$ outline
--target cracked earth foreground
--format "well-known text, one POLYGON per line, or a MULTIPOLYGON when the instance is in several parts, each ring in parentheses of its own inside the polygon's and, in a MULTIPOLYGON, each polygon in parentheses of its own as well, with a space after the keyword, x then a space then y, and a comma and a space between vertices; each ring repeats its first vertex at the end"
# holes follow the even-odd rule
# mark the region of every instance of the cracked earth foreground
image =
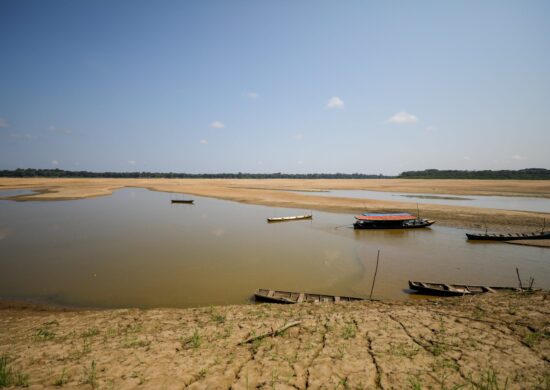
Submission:
POLYGON ((369 302, 329 304, 223 306, 191 309, 133 309, 94 311, 57 311, 15 307, 8 304, 0 312, 0 355, 6 358, 12 386, 26 385, 30 388, 75 388, 250 389, 254 388, 405 389, 452 388, 459 385, 467 389, 550 389, 550 297, 544 291, 531 294, 495 294, 473 297, 392 302, 369 302), (238 345, 248 338, 275 330, 294 321, 301 322, 279 334, 238 345))

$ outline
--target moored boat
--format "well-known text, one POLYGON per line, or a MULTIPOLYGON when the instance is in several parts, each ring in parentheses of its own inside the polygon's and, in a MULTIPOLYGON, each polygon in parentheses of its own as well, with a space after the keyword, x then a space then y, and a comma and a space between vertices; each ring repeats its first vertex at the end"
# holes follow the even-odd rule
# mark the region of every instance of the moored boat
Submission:
POLYGON ((467 239, 470 240, 505 241, 518 240, 527 240, 546 239, 550 239, 550 232, 541 231, 541 232, 515 233, 497 234, 499 233, 466 233, 467 239))
POLYGON ((412 290, 418 293, 429 295, 448 296, 456 296, 489 293, 494 293, 500 291, 522 291, 521 289, 513 287, 494 287, 474 285, 451 284, 439 283, 433 283, 413 281, 408 281, 409 287, 412 290))
POLYGON ((397 229, 420 228, 431 226, 435 221, 419 218, 408 213, 366 213, 355 217, 356 221, 353 225, 355 229, 397 229))
POLYGON ((262 289, 258 289, 254 294, 256 300, 271 303, 295 304, 296 303, 320 303, 327 302, 332 303, 343 302, 358 301, 365 300, 362 298, 321 294, 307 293, 262 289))
POLYGON ((173 199, 172 198, 171 203, 176 203, 189 204, 193 204, 194 202, 194 200, 189 200, 177 199, 173 199))
POLYGON ((312 213, 307 215, 290 216, 284 217, 275 217, 267 218, 267 222, 281 222, 297 220, 312 219, 312 213))

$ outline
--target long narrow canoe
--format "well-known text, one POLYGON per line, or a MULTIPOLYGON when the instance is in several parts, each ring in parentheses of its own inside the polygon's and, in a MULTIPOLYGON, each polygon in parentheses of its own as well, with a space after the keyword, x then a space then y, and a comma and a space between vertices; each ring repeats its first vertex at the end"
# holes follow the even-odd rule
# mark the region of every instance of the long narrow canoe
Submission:
POLYGON ((312 213, 308 215, 289 216, 285 217, 277 217, 267 218, 267 222, 281 222, 297 220, 312 219, 312 213))
POLYGON ((467 239, 470 240, 483 240, 500 241, 523 240, 546 239, 550 239, 550 232, 530 232, 528 233, 509 233, 505 234, 489 233, 473 234, 475 233, 466 233, 467 239))
POLYGON ((176 203, 189 204, 193 204, 194 202, 194 200, 179 200, 175 199, 170 201, 172 202, 170 203, 176 203))
POLYGON ((362 298, 321 294, 306 293, 283 291, 264 289, 258 289, 254 295, 256 300, 265 302, 274 303, 292 304, 299 303, 319 303, 328 302, 332 303, 343 302, 358 301, 365 300, 362 298))
POLYGON ((495 287, 472 285, 451 284, 422 282, 414 281, 409 281, 409 288, 419 293, 428 295, 449 296, 457 296, 477 294, 488 293, 494 293, 500 291, 522 291, 518 288, 512 287, 495 287))

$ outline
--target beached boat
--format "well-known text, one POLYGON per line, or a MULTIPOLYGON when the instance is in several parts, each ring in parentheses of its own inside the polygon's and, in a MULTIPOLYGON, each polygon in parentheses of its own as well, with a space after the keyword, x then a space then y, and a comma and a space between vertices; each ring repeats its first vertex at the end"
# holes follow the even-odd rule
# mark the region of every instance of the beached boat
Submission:
POLYGON ((471 285, 432 283, 413 281, 408 281, 409 287, 412 290, 418 293, 429 295, 448 296, 456 296, 487 293, 494 293, 500 291, 522 291, 518 288, 512 287, 495 287, 471 285))
POLYGON ((420 228, 431 226, 435 221, 419 218, 408 213, 367 213, 355 217, 356 221, 353 225, 355 229, 397 229, 420 228))
POLYGON ((186 200, 178 199, 175 199, 171 200, 171 203, 176 203, 189 204, 193 204, 194 202, 194 200, 186 200))
POLYGON ((481 233, 477 234, 473 233, 466 233, 467 239, 470 240, 481 240, 500 241, 523 240, 549 239, 550 239, 550 232, 541 231, 541 232, 515 233, 500 234, 494 233, 481 233))
POLYGON ((343 302, 358 301, 365 300, 362 298, 321 294, 306 293, 283 291, 264 289, 258 289, 254 295, 256 300, 265 302, 274 303, 292 304, 299 303, 320 303, 327 302, 332 303, 343 302))
POLYGON ((312 213, 307 215, 290 216, 284 217, 277 217, 267 218, 267 222, 271 223, 272 222, 281 222, 298 220, 311 219, 312 219, 312 213))

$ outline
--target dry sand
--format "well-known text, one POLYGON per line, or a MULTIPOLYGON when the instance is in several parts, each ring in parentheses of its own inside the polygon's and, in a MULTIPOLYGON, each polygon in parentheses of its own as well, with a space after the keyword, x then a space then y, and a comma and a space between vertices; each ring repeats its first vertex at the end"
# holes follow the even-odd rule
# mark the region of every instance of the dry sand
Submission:
MULTIPOLYGON (((126 187, 139 187, 160 191, 191 194, 254 204, 348 213, 352 214, 361 212, 367 209, 373 211, 405 211, 416 213, 416 202, 383 201, 333 197, 324 197, 294 192, 298 190, 310 191, 334 189, 358 189, 415 193, 478 195, 534 196, 550 198, 550 181, 482 180, 401 180, 397 179, 333 180, 308 180, 274 179, 259 180, 201 179, 60 179, 38 178, 22 179, 0 178, 0 189, 37 189, 41 191, 37 194, 17 197, 19 201, 38 200, 55 200, 78 199, 109 195, 115 190, 126 187)), ((529 230, 541 228, 543 218, 550 218, 550 213, 542 213, 488 209, 473 207, 434 205, 422 205, 422 217, 438 220, 438 224, 475 229, 482 229, 486 223, 491 230, 505 231, 510 230, 529 230)))
POLYGON ((182 309, 79 311, 37 310, 40 308, 4 305, 0 313, 0 356, 9 356, 8 368, 11 372, 11 379, 34 389, 61 387, 114 389, 143 388, 166 389, 273 389, 327 388, 332 389, 397 389, 418 388, 449 389, 461 385, 466 389, 548 389, 550 385, 550 296, 542 292, 532 294, 488 294, 484 296, 396 302, 365 302, 336 304, 268 305, 252 305, 182 309), (278 335, 239 346, 243 340, 281 327, 293 321, 301 322, 278 335))

